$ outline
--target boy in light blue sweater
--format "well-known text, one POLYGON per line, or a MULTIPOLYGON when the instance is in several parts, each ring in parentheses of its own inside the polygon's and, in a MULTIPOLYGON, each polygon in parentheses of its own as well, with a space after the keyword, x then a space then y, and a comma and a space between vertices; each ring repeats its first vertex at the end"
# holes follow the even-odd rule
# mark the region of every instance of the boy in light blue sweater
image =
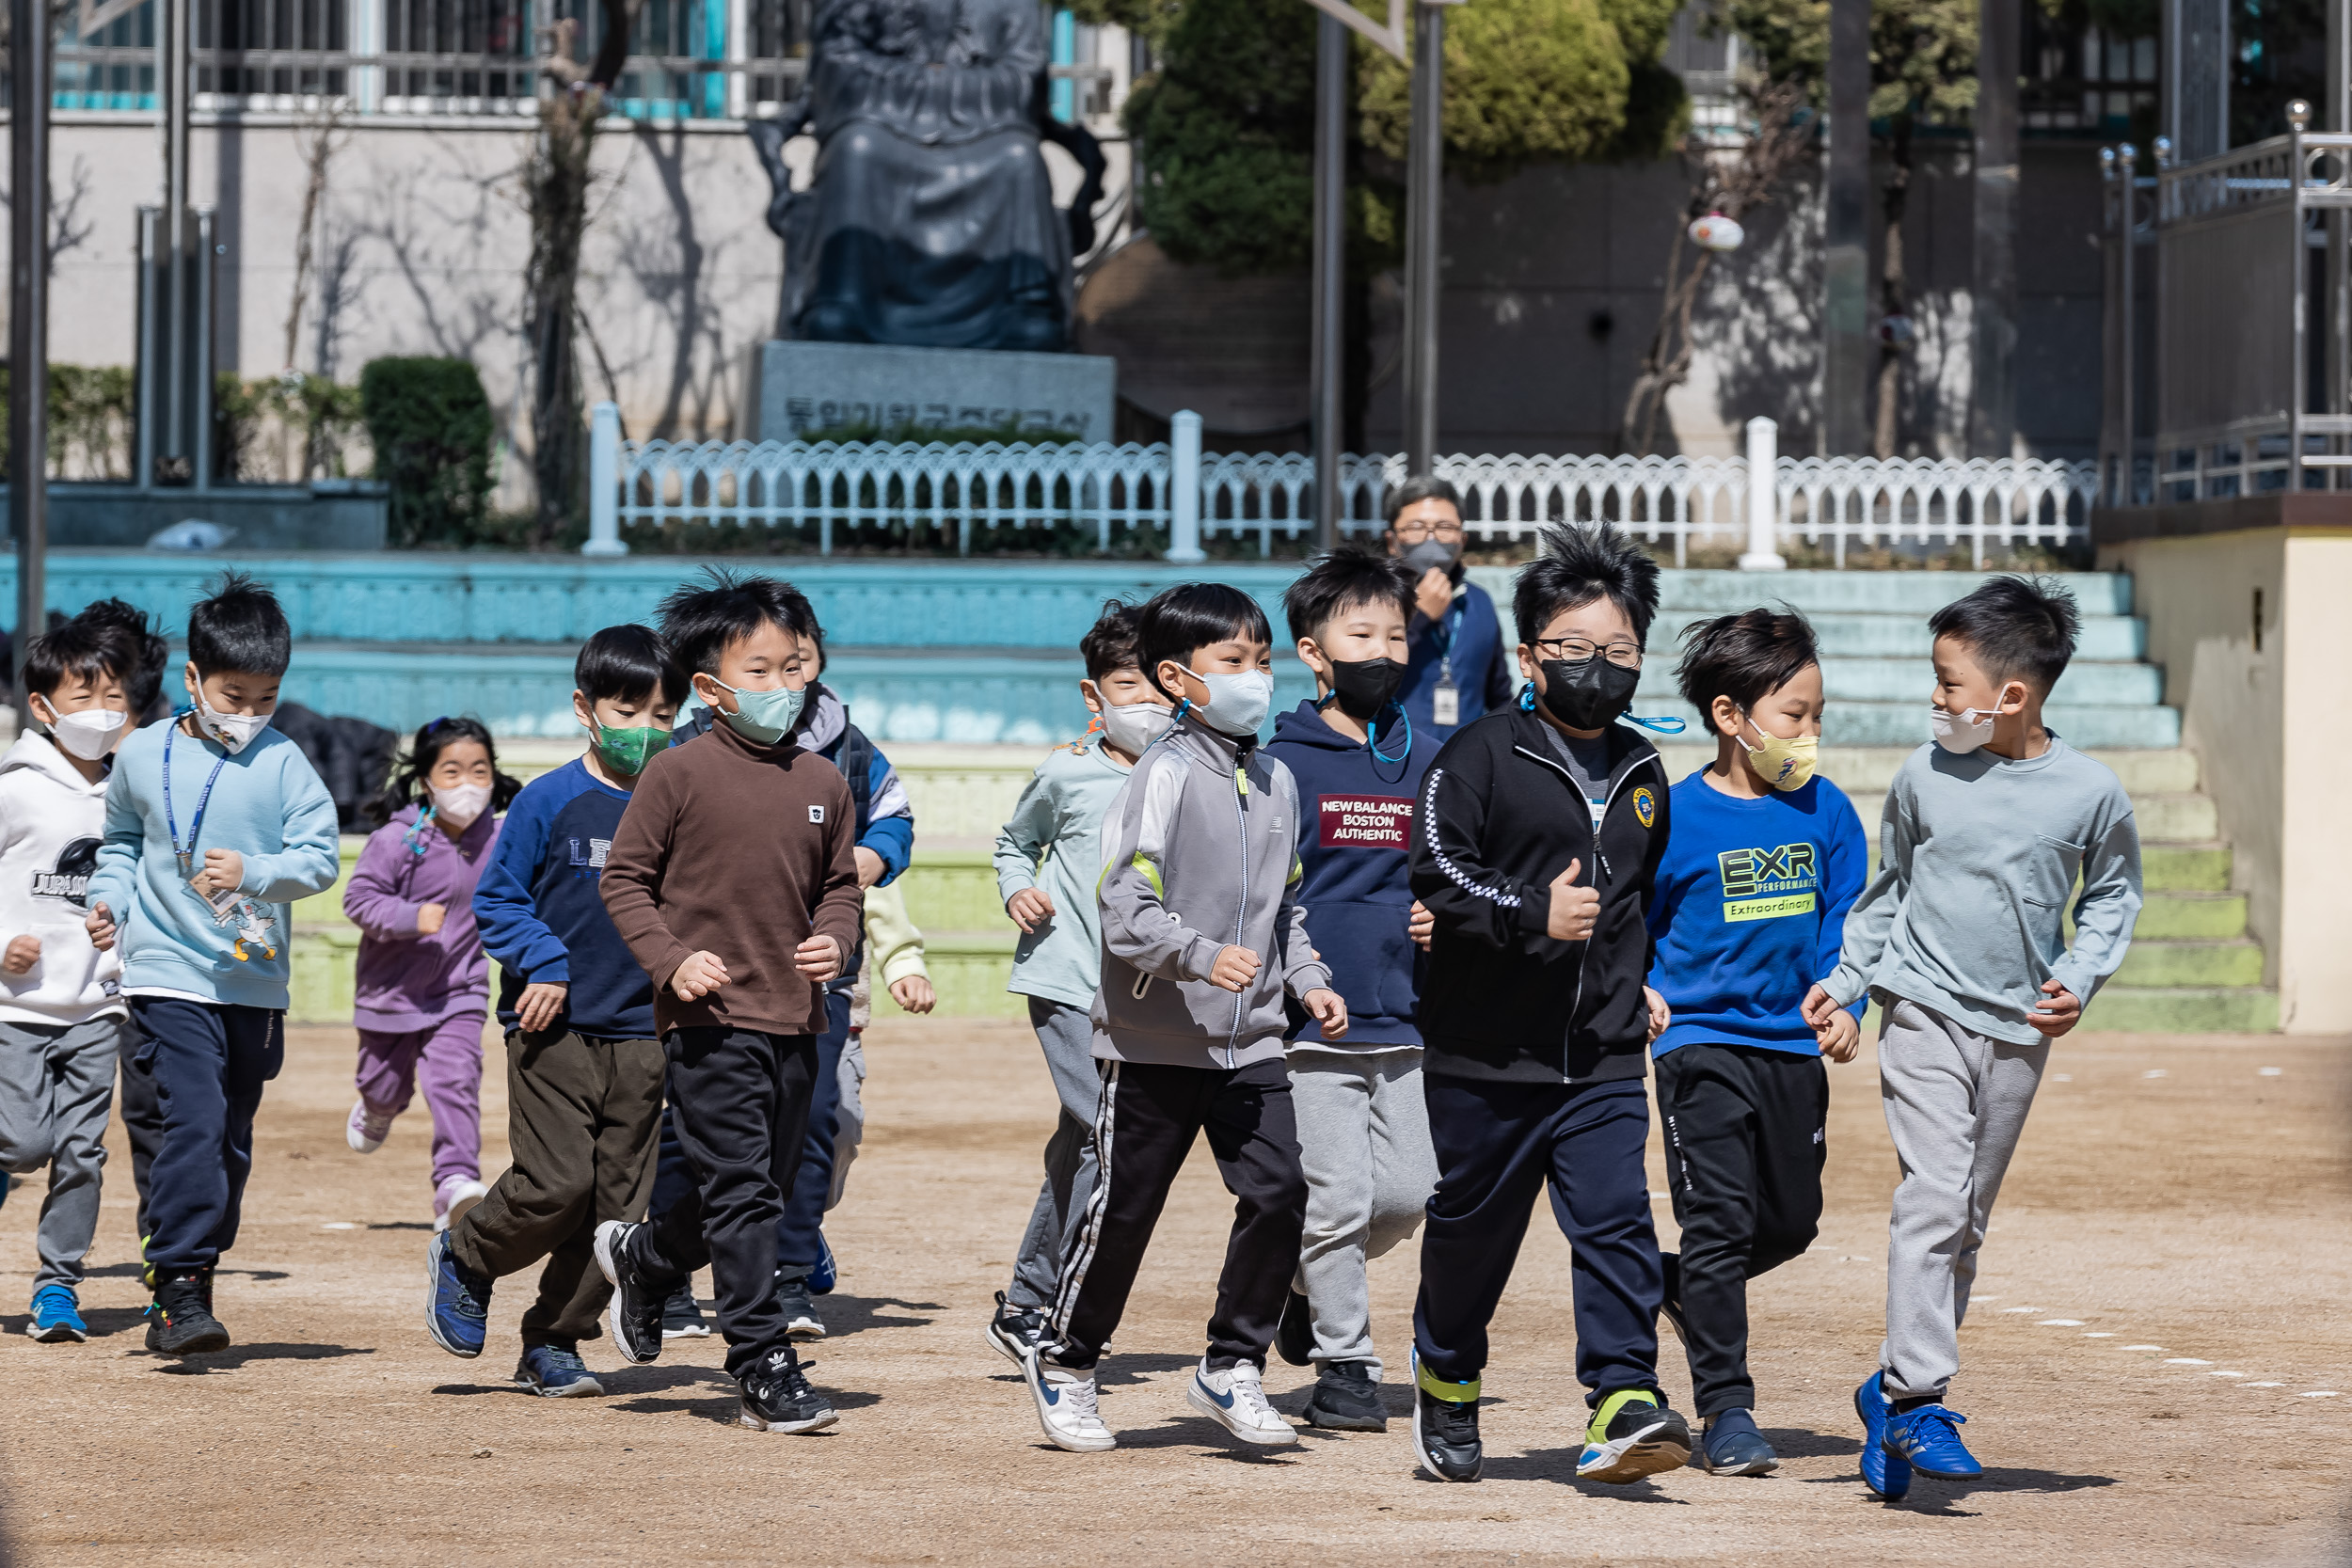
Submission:
POLYGON ((122 990, 131 1006, 134 1054, 156 1080, 164 1111, 163 1139, 152 1168, 146 1257, 153 1291, 146 1346, 173 1356, 221 1351, 230 1340, 213 1310, 214 1270, 235 1238, 262 1086, 282 1068, 291 958, 289 903, 330 887, 339 872, 337 809, 298 746, 268 728, 290 656, 290 628, 274 594, 244 574, 230 573, 190 612, 185 685, 193 705, 171 722, 137 731, 121 746, 107 791, 105 833, 87 892, 89 935, 102 951, 121 942, 122 990))

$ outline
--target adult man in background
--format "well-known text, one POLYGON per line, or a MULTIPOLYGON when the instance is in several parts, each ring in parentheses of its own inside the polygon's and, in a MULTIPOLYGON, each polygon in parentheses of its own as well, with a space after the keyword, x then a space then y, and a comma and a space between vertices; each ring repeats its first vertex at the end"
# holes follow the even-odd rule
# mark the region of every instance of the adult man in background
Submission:
POLYGON ((1496 609, 1486 591, 1466 579, 1462 555, 1465 538, 1458 493, 1448 481, 1427 474, 1412 476, 1388 493, 1386 547, 1413 572, 1416 583, 1414 608, 1408 627, 1409 665, 1397 697, 1414 726, 1441 743, 1459 727, 1508 703, 1514 684, 1496 609))

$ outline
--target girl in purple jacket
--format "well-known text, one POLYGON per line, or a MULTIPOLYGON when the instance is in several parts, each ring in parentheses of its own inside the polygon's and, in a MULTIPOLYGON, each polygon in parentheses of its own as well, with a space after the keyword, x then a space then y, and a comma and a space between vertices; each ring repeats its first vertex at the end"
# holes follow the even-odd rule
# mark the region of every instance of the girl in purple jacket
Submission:
POLYGON ((421 1083, 432 1118, 436 1229, 446 1227, 486 1194, 479 1176, 481 1037, 486 1012, 487 961, 477 933, 472 900, 477 877, 495 845, 501 813, 521 785, 497 769, 490 733, 475 719, 444 717, 421 726, 373 809, 386 824, 370 836, 351 875, 342 907, 363 934, 358 953, 355 1022, 358 1033, 358 1098, 347 1119, 347 1143, 358 1153, 375 1151, 421 1083))

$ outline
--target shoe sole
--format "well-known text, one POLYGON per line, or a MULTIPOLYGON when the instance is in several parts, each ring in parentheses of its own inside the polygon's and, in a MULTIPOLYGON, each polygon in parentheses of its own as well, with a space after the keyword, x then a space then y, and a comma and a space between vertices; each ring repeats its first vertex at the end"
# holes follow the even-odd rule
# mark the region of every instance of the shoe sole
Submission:
POLYGON ((1664 1426, 1661 1421, 1627 1437, 1599 1445, 1588 1445, 1577 1469, 1578 1479, 1611 1483, 1626 1482, 1688 1465, 1692 1453, 1688 1446, 1669 1440, 1653 1442, 1645 1440, 1664 1426))
POLYGON ((633 1354, 626 1332, 622 1307, 623 1296, 618 1276, 618 1266, 611 1252, 613 1237, 625 1234, 629 1227, 613 1222, 599 1226, 594 1238, 593 1250, 600 1270, 614 1289, 606 1309, 607 1326, 616 1351, 631 1365, 649 1365, 658 1359, 660 1343, 657 1339, 653 1354, 641 1356, 633 1354))
MULTIPOLYGON (((1885 1450, 1883 1444, 1878 1444, 1886 1470, 1883 1486, 1871 1486, 1865 1472, 1864 1477, 1866 1488, 1887 1501, 1900 1501, 1907 1496, 1912 1479, 1912 1467, 1907 1458, 1885 1450), (1894 1466, 1901 1466, 1899 1473, 1894 1466)), ((1853 1398, 1857 1418, 1863 1426, 1865 1451, 1874 1443, 1871 1422, 1865 1409, 1863 1388, 1858 1386, 1853 1398)))
POLYGON ((801 1342, 812 1342, 820 1340, 825 1337, 826 1331, 822 1323, 811 1319, 800 1319, 787 1325, 787 1338, 801 1342))
POLYGON ((1779 1462, 1776 1456, 1755 1459, 1736 1465, 1719 1466, 1705 1461, 1703 1455, 1698 1455, 1701 1465, 1708 1474, 1714 1476, 1734 1477, 1759 1476, 1768 1474, 1777 1469, 1779 1462))
POLYGON ((1940 1480, 1979 1480, 1983 1473, 1981 1465, 1966 1470, 1945 1470, 1933 1469, 1908 1456, 1890 1455, 1890 1457, 1900 1457, 1915 1475, 1922 1475, 1940 1480))
POLYGON ((477 1190, 463 1195, 452 1202, 444 1216, 446 1227, 453 1227, 476 1206, 487 1196, 487 1190, 476 1183, 477 1190))
POLYGON ((706 1323, 697 1323, 673 1327, 665 1324, 662 1330, 663 1340, 691 1338, 709 1338, 709 1329, 706 1323))
POLYGON ((1353 1416, 1327 1411, 1311 1401, 1301 1413, 1310 1425, 1323 1430, 1381 1432, 1387 1431, 1387 1418, 1385 1415, 1374 1417, 1353 1416))
POLYGON ((1048 1403, 1043 1393, 1041 1373, 1032 1354, 1020 1358, 1024 1380, 1032 1395, 1033 1403, 1043 1433, 1050 1443, 1066 1451, 1082 1453, 1106 1451, 1116 1447, 1116 1436, 1106 1431, 1100 1440, 1076 1437, 1057 1430, 1050 1418, 1048 1403))
POLYGON ((165 1355, 183 1356, 220 1353, 230 1347, 230 1338, 224 1327, 212 1333, 197 1335, 175 1344, 167 1334, 157 1334, 151 1341, 150 1348, 165 1355))
POLYGON ((436 1244, 428 1249, 427 1280, 427 1297, 428 1307, 426 1323, 429 1335, 439 1348, 459 1358, 471 1359, 479 1357, 484 1347, 481 1343, 469 1348, 453 1342, 444 1335, 437 1313, 433 1310, 431 1304, 437 1299, 439 1287, 440 1243, 437 1241, 436 1244))
POLYGON ((828 1407, 818 1415, 794 1421, 773 1421, 759 1416, 747 1405, 739 1407, 738 1425, 746 1429, 767 1433, 796 1434, 813 1432, 833 1426, 839 1418, 837 1411, 828 1407))
POLYGON ((26 1333, 36 1343, 87 1342, 88 1336, 86 1329, 78 1329, 68 1323, 53 1323, 44 1328, 40 1325, 28 1323, 26 1333))
POLYGON ((1232 1413, 1217 1403, 1200 1384, 1197 1373, 1186 1388, 1187 1402, 1197 1411, 1210 1418, 1237 1438, 1253 1446, 1269 1447, 1295 1444, 1298 1440, 1296 1431, 1285 1422, 1279 1425, 1279 1433, 1270 1429, 1245 1428, 1234 1421, 1232 1413))
POLYGON ((517 1375, 513 1380, 514 1384, 538 1397, 549 1399, 586 1398, 600 1397, 606 1392, 601 1384, 591 1376, 560 1388, 552 1388, 527 1376, 517 1375))

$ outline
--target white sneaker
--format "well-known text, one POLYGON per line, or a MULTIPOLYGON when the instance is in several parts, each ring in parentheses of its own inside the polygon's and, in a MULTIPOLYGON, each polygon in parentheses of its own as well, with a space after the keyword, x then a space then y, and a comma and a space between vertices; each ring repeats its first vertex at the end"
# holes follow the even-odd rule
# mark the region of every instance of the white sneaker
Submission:
POLYGON ((355 1101, 346 1122, 346 1140, 349 1148, 361 1154, 373 1153, 380 1148, 388 1135, 392 1119, 392 1114, 376 1112, 366 1100, 362 1098, 355 1101))
POLYGON ((1021 1357, 1022 1371, 1031 1392, 1043 1433, 1054 1445, 1072 1452, 1104 1451, 1116 1447, 1116 1438, 1100 1418, 1093 1374, 1062 1368, 1042 1360, 1034 1345, 1021 1357))
POLYGON ((1248 1443, 1273 1446, 1297 1442, 1296 1431, 1268 1404, 1262 1386, 1262 1370, 1252 1363, 1237 1362, 1231 1368, 1211 1371, 1203 1360, 1186 1389, 1187 1402, 1248 1443))
POLYGON ((453 1178, 442 1184, 436 1194, 436 1230, 445 1230, 454 1225, 474 1206, 487 1195, 487 1188, 478 1180, 461 1178, 453 1178))

